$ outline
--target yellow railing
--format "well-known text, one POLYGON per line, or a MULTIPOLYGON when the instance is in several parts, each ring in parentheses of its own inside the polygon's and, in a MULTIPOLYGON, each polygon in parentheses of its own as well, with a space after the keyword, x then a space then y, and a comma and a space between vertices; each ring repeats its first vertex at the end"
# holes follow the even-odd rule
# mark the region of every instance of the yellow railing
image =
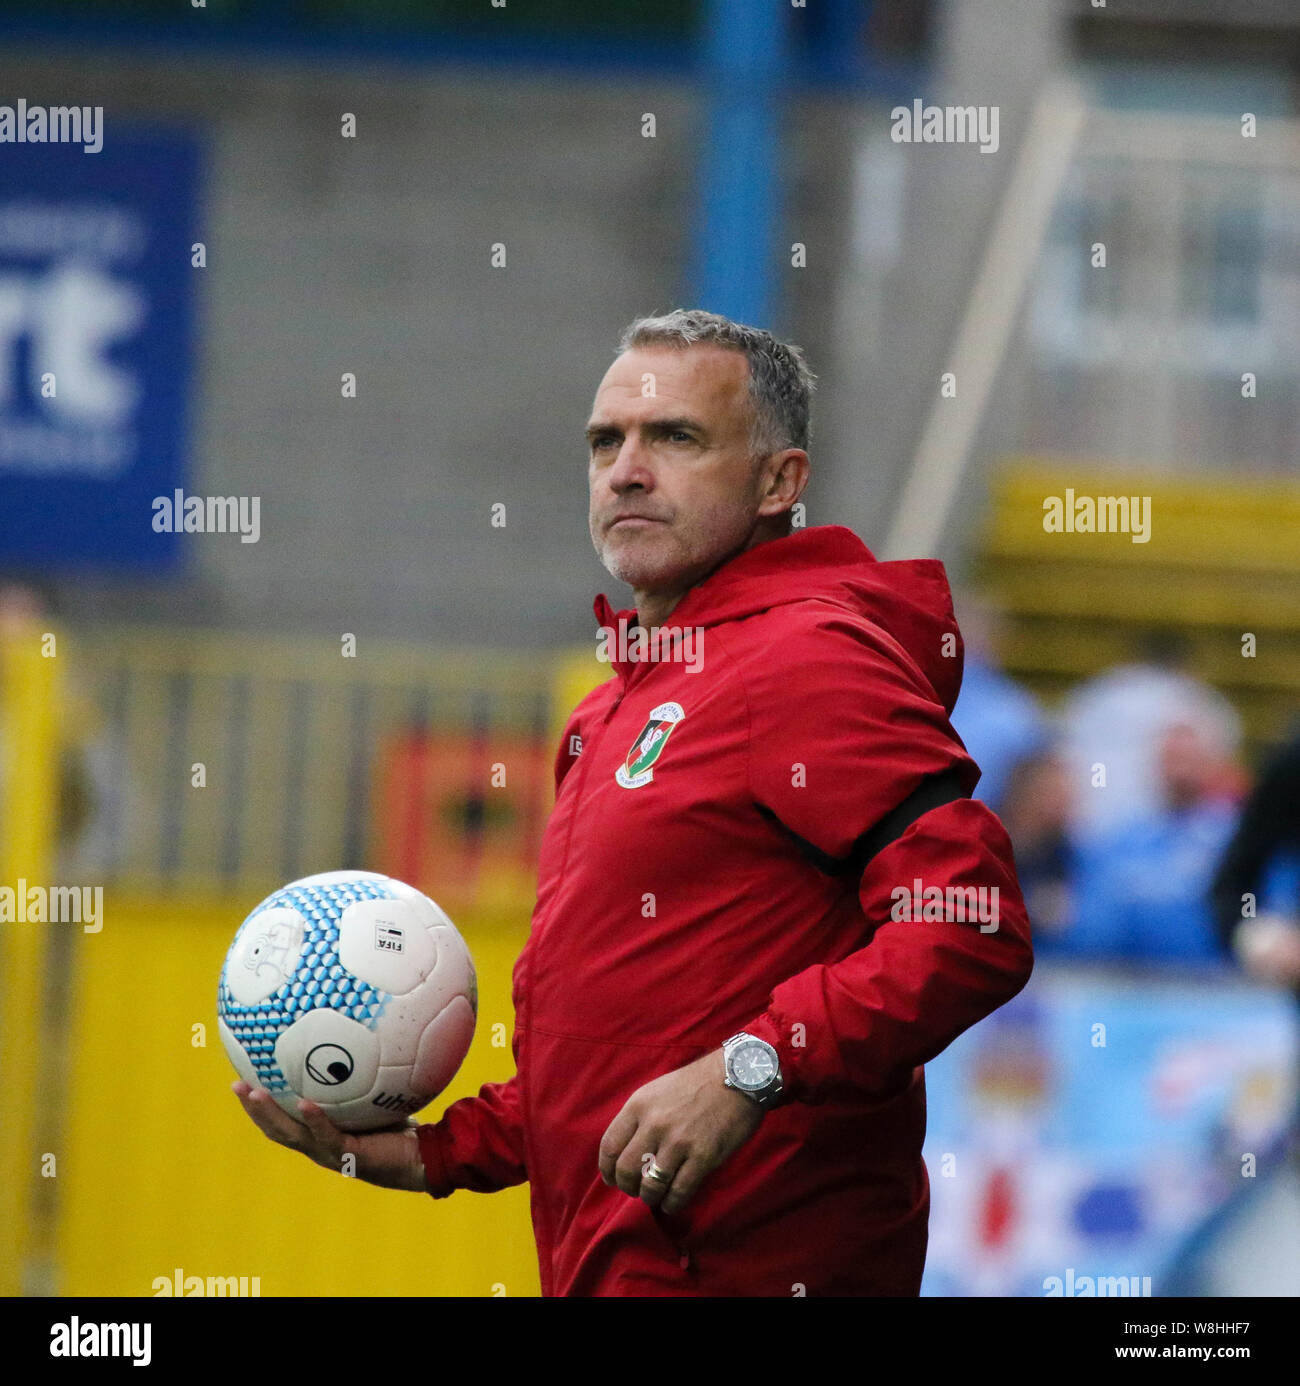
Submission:
MULTIPOLYGON (((76 690, 84 710, 87 774, 99 817, 85 834, 87 855, 112 879, 139 891, 262 890, 289 878, 372 856, 386 824, 376 776, 400 739, 413 735, 481 737, 485 765, 519 756, 524 743, 545 744, 553 717, 554 659, 485 653, 480 655, 358 642, 354 652, 340 641, 278 640, 136 630, 77 637, 76 690)), ((514 809, 543 815, 548 801, 539 793, 524 800, 509 786, 514 809)))
MULTIPOLYGON (((48 1221, 40 1215, 47 1202, 38 1196, 42 1150, 37 1150, 42 1096, 38 1089, 44 1041, 43 988, 50 937, 49 926, 13 920, 0 923, 0 1144, 0 1291, 9 1296, 40 1288, 41 1267, 50 1253, 48 1221)), ((51 648, 43 631, 32 628, 7 632, 0 640, 0 873, 0 887, 9 886, 16 914, 18 894, 29 882, 42 885, 50 880, 55 832, 60 686, 57 646, 51 648)))

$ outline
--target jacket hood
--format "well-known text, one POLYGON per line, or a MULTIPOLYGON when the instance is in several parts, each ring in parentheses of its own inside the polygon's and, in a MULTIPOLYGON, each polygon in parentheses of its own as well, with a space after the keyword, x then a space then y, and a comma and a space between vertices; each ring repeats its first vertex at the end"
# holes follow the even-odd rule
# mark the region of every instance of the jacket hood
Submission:
MULTIPOLYGON (((879 562, 857 536, 846 527, 832 525, 804 529, 758 545, 727 561, 685 595, 665 624, 665 628, 708 627, 748 617, 771 608, 813 599, 833 603, 879 627, 894 639, 921 669, 947 713, 951 714, 961 686, 963 648, 943 563, 932 558, 879 562)), ((616 631, 637 625, 636 609, 616 610, 602 593, 593 604, 599 625, 616 631)), ((613 660, 617 673, 625 679, 635 663, 613 660)))

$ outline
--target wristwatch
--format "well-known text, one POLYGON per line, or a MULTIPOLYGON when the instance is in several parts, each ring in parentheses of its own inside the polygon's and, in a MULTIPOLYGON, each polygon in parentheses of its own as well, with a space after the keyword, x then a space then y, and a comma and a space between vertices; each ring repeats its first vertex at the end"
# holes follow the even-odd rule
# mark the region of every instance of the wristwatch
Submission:
POLYGON ((777 1051, 765 1041, 742 1030, 723 1043, 725 1074, 724 1083, 751 1098, 761 1109, 766 1110, 777 1105, 783 1086, 777 1051))

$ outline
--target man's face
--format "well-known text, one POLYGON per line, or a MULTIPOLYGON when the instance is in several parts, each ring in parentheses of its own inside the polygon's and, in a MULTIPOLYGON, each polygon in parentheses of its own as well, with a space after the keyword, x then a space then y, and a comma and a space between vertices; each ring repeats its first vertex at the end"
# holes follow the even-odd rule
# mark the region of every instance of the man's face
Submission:
POLYGON ((591 536, 600 559, 610 574, 641 592, 679 591, 695 583, 751 541, 766 483, 763 467, 754 462, 750 447, 749 367, 742 352, 709 344, 683 348, 653 347, 628 350, 615 360, 598 388, 588 429, 591 536), (653 394, 644 393, 647 376, 653 377, 653 394))
POLYGON ((1194 806, 1212 790, 1216 777, 1221 773, 1222 763, 1202 730, 1188 723, 1179 723, 1169 728, 1161 739, 1158 751, 1158 762, 1166 800, 1174 808, 1194 806))

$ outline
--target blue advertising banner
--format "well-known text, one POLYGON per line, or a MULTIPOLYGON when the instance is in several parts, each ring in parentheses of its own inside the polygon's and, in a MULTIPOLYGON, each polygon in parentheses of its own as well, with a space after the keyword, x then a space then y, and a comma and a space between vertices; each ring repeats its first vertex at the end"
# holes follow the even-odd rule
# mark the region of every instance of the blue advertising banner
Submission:
POLYGON ((183 486, 187 476, 186 418, 192 369, 196 270, 190 259, 196 232, 197 143, 187 134, 87 118, 82 141, 49 142, 57 128, 52 119, 43 142, 33 142, 32 112, 18 111, 12 132, 0 139, 0 566, 11 571, 54 574, 80 570, 164 570, 178 561, 178 534, 154 531, 152 501, 183 486))
POLYGON ((1293 997, 1247 983, 1229 970, 1143 975, 1040 963, 1022 995, 964 1034, 926 1068, 928 1123, 925 1156, 931 1183, 930 1241, 922 1294, 1060 1297, 1160 1296, 1178 1272, 1180 1257, 1206 1221, 1261 1184, 1276 1165, 1296 1108, 1297 1016, 1293 997))

